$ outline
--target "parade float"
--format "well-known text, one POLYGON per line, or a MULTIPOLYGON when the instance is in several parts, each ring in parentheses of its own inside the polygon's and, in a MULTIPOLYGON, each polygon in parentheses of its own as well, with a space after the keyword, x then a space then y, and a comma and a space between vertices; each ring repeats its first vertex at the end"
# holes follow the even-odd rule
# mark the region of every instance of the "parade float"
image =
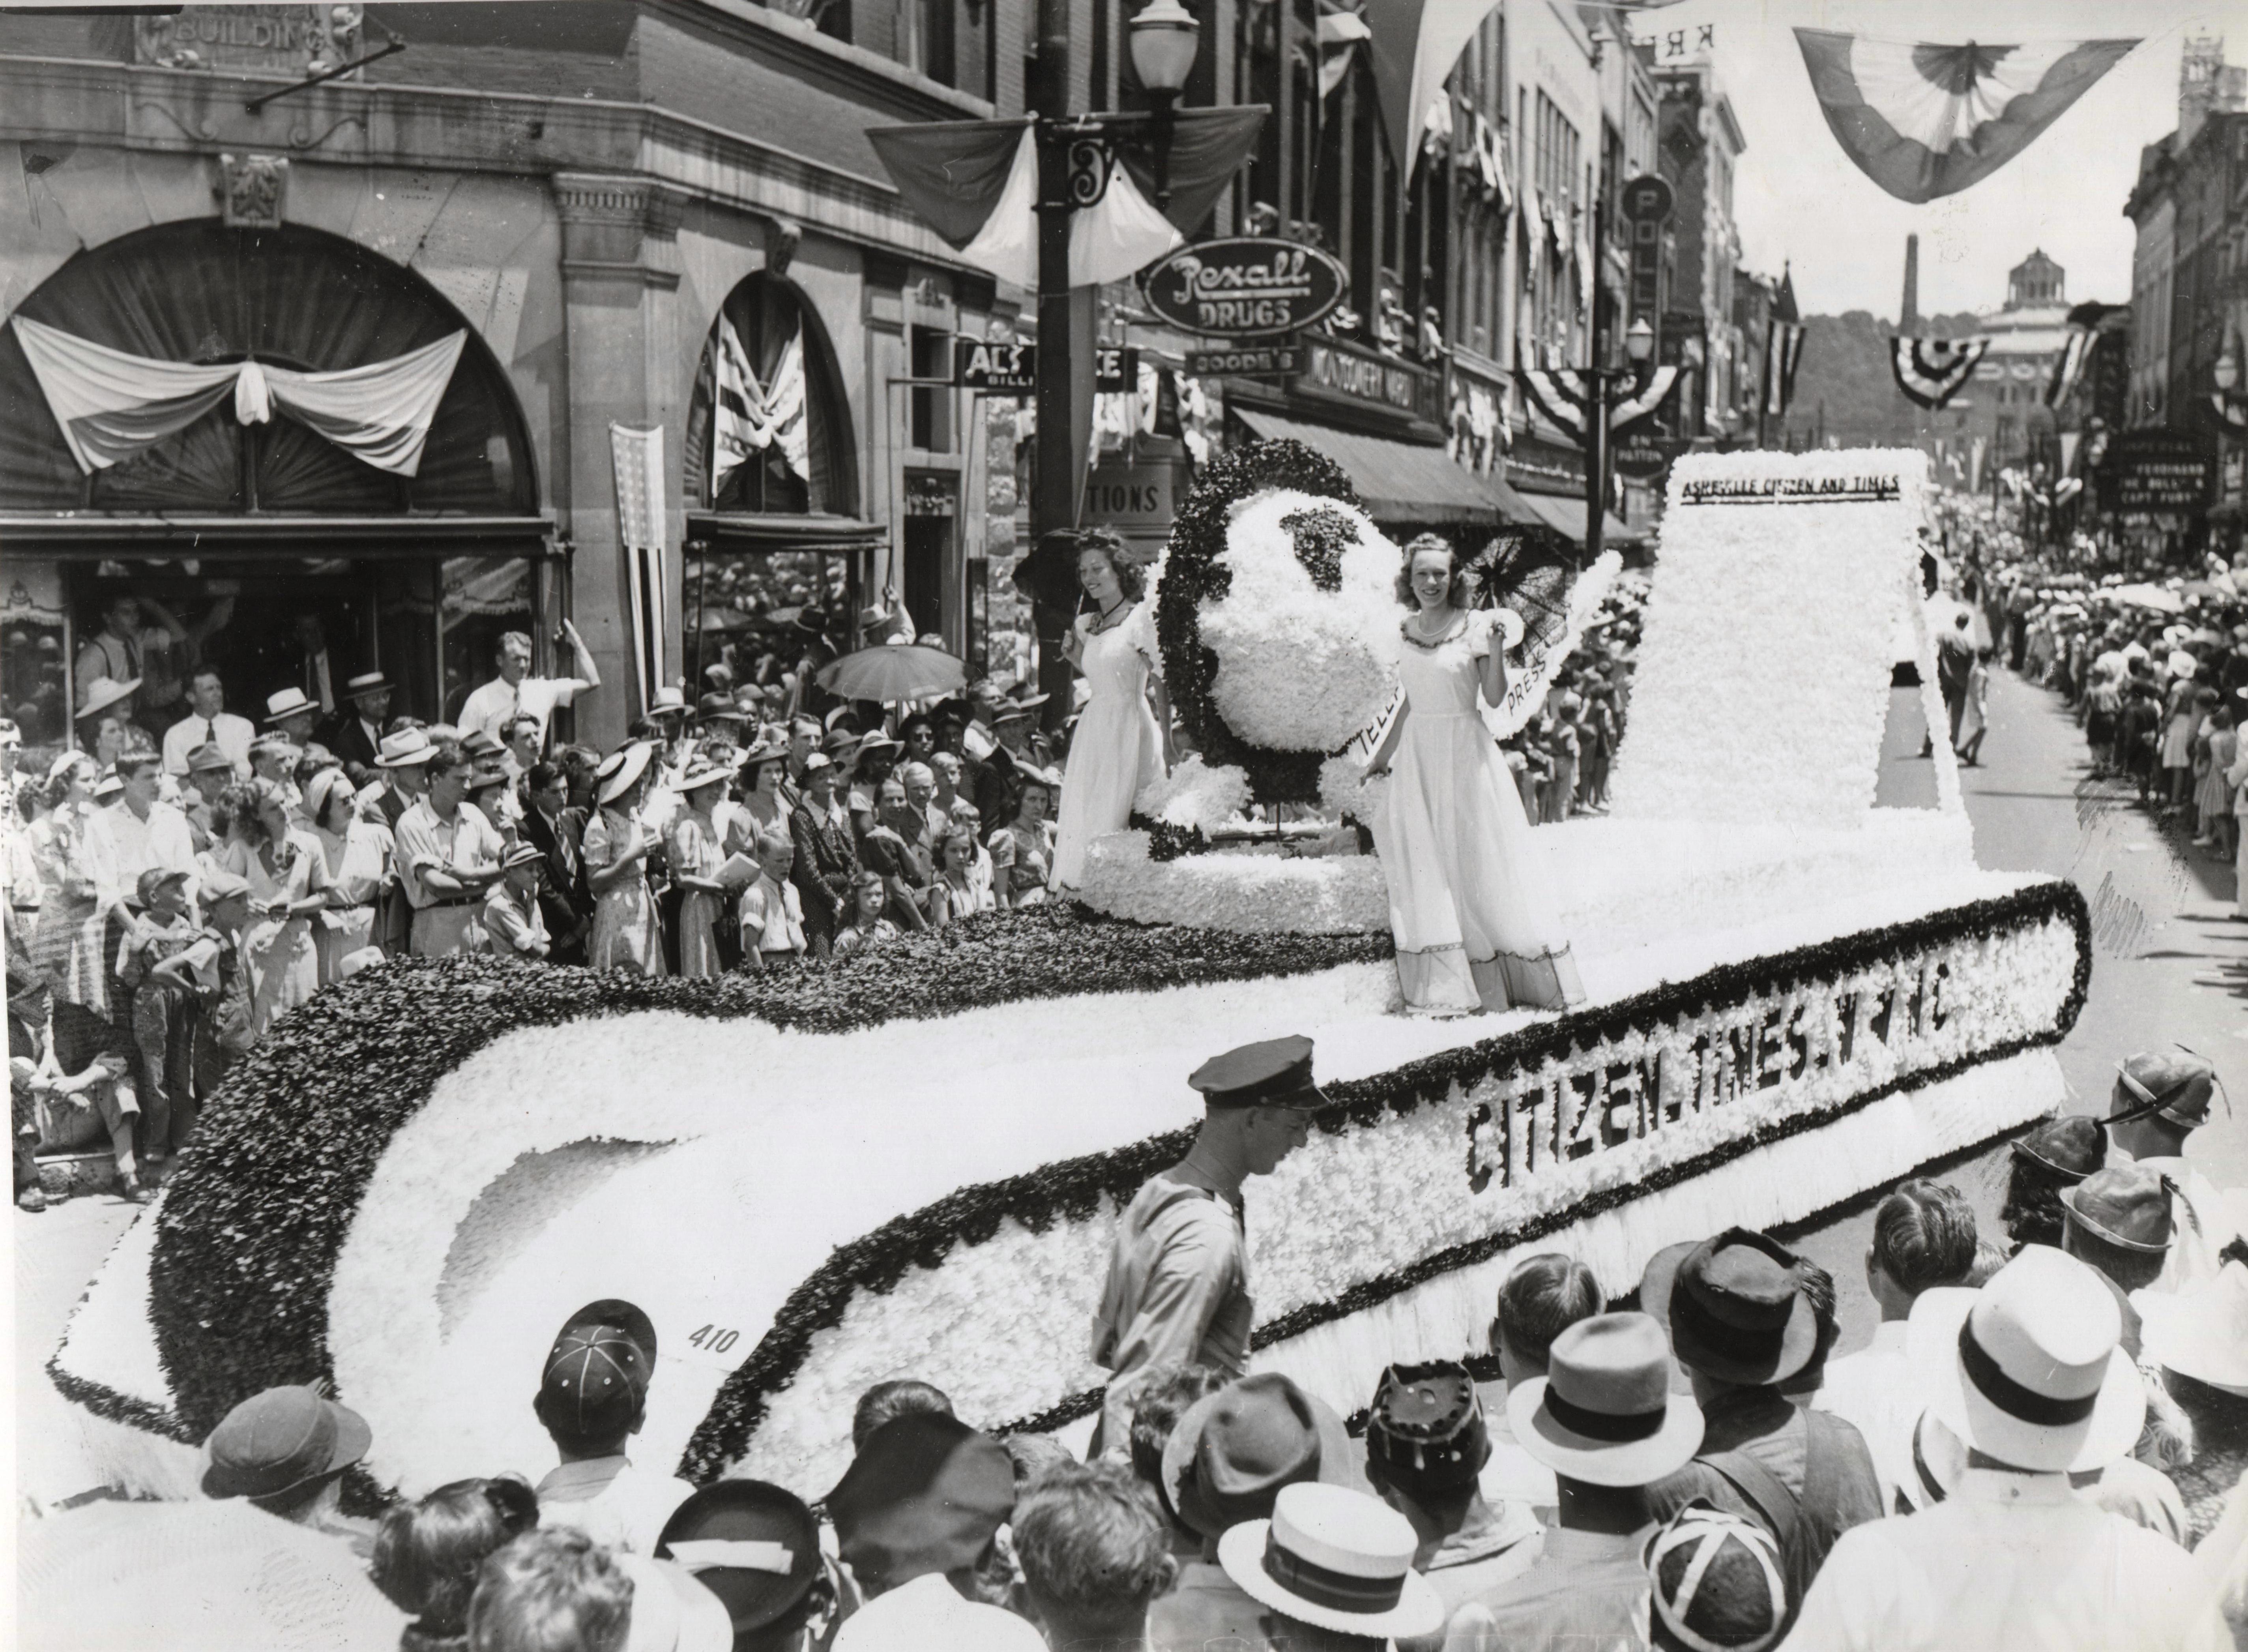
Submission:
MULTIPOLYGON (((1676 466, 1609 815, 1533 833, 1591 995, 1574 1012, 1425 1019, 1401 1014, 1380 869, 1348 823, 1375 819, 1361 753, 1393 702, 1398 559, 1330 465, 1289 443, 1217 460, 1182 513, 1153 594, 1167 679, 1199 753, 1141 798, 1141 823, 1093 846, 1081 902, 983 917, 796 977, 658 982, 476 960, 396 963, 319 996, 279 1026, 203 1114, 198 1144, 103 1267, 49 1366, 106 1469, 128 1486, 177 1493, 194 1483, 197 1443, 232 1403, 269 1384, 324 1378, 373 1425, 372 1481, 395 1492, 552 1460, 529 1402, 553 1329, 588 1299, 630 1298, 658 1327, 657 1374, 634 1457, 702 1479, 746 1474, 822 1496, 847 1463, 853 1402, 873 1381, 910 1374, 938 1384, 964 1417, 996 1429, 1069 1430, 1096 1410, 1105 1375, 1088 1352, 1112 1221, 1142 1179, 1181 1156, 1200 1112, 1185 1076, 1210 1053, 1251 1040, 1306 1032, 1333 1107, 1306 1147, 1246 1189, 1257 1359, 1354 1411, 1389 1361, 1480 1353, 1498 1280, 1523 1247, 1570 1250, 1621 1293, 1655 1248, 1723 1227, 1798 1220, 2052 1110, 2090 963, 2085 903, 2069 883, 1978 870, 1945 750, 1936 810, 1874 807, 1896 620, 1916 615, 1924 459, 1912 451, 1695 456, 1676 466)), ((1527 633, 1498 733, 1529 713, 1597 597, 1599 567, 1543 589, 1500 588, 1527 633)))

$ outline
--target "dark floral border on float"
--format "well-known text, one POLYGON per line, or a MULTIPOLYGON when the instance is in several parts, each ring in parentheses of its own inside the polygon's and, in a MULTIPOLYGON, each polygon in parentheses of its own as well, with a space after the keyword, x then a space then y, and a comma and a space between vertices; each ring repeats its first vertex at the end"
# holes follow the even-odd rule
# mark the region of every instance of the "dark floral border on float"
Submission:
POLYGON ((323 992, 282 1022, 205 1109, 161 1206, 150 1273, 152 1320, 176 1417, 54 1370, 69 1397, 101 1416, 197 1442, 240 1400, 267 1387, 331 1376, 326 1301, 333 1268, 365 1189, 393 1135, 424 1105, 438 1080, 500 1036, 518 1029, 657 1009, 830 1033, 1026 999, 1163 988, 1312 972, 1389 956, 1388 936, 1255 936, 1138 925, 1058 904, 980 916, 785 977, 739 974, 715 981, 661 980, 476 958, 398 961, 323 992))
POLYGON ((1330 752, 1274 751, 1243 741, 1224 721, 1210 697, 1219 661, 1200 641, 1199 615, 1203 602, 1224 598, 1230 587, 1230 572, 1221 563, 1231 508, 1244 497, 1272 489, 1292 489, 1360 507, 1360 500, 1340 464, 1299 441, 1280 438, 1218 455, 1201 469, 1188 499, 1176 512, 1157 600, 1156 627, 1167 693, 1209 766, 1238 765, 1247 772, 1254 798, 1261 803, 1318 802, 1319 766, 1330 752))
MULTIPOLYGON (((1441 1253, 1257 1327, 1253 1344, 1260 1348, 1362 1310, 1422 1283, 1640 1196, 1690 1178, 1759 1147, 1823 1126, 1883 1098, 1948 1079, 1970 1067, 2061 1041, 2077 1021, 2089 984, 2091 924, 2085 899, 2073 884, 2059 881, 1766 957, 1717 968, 1695 977, 1444 1052, 1371 1078, 1323 1085, 1335 1106, 1319 1120, 1326 1133, 1371 1125, 1463 1088, 1620 1038, 1902 957, 1935 943, 2064 918, 2075 933, 2078 956, 2073 982, 2052 1029, 1902 1080, 1669 1167, 1644 1181, 1441 1253)), ((982 1244, 1010 1217, 1038 1232, 1059 1218, 1090 1219, 1104 1195, 1121 1204, 1149 1176, 1182 1158, 1194 1134, 1186 1128, 1108 1152, 1058 1162, 1027 1176, 963 1189, 842 1247, 787 1299, 759 1347, 723 1383, 709 1413, 689 1442, 679 1472, 699 1482, 715 1478, 742 1455, 764 1414, 768 1395, 790 1383, 818 1332, 837 1326, 858 1288, 887 1292, 912 1265, 936 1266, 956 1244, 982 1244)), ((1093 1389, 995 1431, 1047 1431, 1098 1409, 1103 1390, 1093 1389)))
MULTIPOLYGON (((99 1415, 189 1441, 199 1440, 234 1402, 267 1386, 329 1375, 326 1300, 337 1254, 380 1154, 443 1074, 511 1029, 652 1008, 834 1030, 1037 996, 1302 973, 1388 956, 1387 936, 1243 936, 1120 923, 1064 907, 988 916, 776 984, 761 977, 691 983, 521 967, 482 958, 395 963, 321 995, 291 1018, 205 1113, 205 1135, 184 1160, 161 1209, 150 1278, 159 1352, 180 1410, 177 1418, 58 1372, 68 1396, 99 1415)), ((2052 1026, 1663 1169, 1650 1178, 1442 1252, 1258 1328, 1258 1347, 1288 1339, 1639 1196, 1689 1179, 1747 1151, 1824 1125, 1878 1100, 2065 1038, 2080 1013, 2092 966, 2088 909, 2073 884, 2055 881, 1702 975, 1433 1057, 1370 1079, 1332 1084, 1324 1131, 1373 1125, 1470 1086, 1686 1018, 1897 959, 1934 943, 2063 919, 2075 934, 2075 974, 2052 1026)), ((750 1357, 729 1377, 682 1456, 681 1473, 708 1482, 744 1453, 774 1393, 792 1382, 818 1332, 838 1324, 855 1291, 888 1292, 914 1267, 938 1265, 956 1245, 985 1243, 1011 1217, 1037 1232, 1059 1219, 1084 1220, 1184 1154, 1192 1133, 1183 1129, 955 1193, 840 1247, 791 1294, 750 1357)), ((1006 1429, 1055 1428, 1098 1407, 1094 1389, 1006 1429)))

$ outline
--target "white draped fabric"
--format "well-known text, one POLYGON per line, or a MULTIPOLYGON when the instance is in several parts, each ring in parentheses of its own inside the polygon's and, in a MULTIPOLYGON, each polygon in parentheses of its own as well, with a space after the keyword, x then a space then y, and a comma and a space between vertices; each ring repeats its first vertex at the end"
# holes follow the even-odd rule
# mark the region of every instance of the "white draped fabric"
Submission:
POLYGON ((377 469, 408 476, 416 475, 429 428, 467 339, 461 331, 394 360, 335 372, 302 373, 252 361, 204 366, 134 356, 17 315, 11 323, 75 460, 87 473, 117 464, 178 433, 232 394, 236 419, 243 425, 269 423, 277 409, 377 469))

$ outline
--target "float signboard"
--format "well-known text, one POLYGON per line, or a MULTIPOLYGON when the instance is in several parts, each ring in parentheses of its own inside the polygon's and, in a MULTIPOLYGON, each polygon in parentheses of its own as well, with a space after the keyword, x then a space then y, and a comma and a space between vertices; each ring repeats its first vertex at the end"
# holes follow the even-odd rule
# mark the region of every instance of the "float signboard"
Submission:
POLYGON ((1149 304, 1162 318, 1188 331, 1236 339, 1271 337, 1296 332, 1317 323, 1340 305, 1347 292, 1348 275, 1339 261, 1318 248, 1273 237, 1237 237, 1210 241, 1180 248, 1149 267, 1141 278, 1149 304))

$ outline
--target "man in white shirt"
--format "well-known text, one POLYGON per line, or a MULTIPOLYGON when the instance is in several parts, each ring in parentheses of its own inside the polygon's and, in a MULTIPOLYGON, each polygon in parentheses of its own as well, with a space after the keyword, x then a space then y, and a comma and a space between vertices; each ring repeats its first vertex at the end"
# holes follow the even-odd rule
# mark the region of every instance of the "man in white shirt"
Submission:
POLYGON ((237 777, 247 778, 250 771, 248 748, 257 734, 255 725, 248 719, 224 710, 224 689, 216 671, 206 667, 196 671, 189 684, 190 713, 165 731, 162 748, 164 771, 175 776, 184 777, 189 773, 189 757, 197 747, 208 743, 216 744, 233 764, 237 777))
POLYGON ((135 901, 140 874, 153 868, 180 872, 188 879, 191 899, 198 869, 188 822, 182 811, 158 800, 161 765, 155 755, 145 752, 120 759, 122 794, 115 804, 95 811, 88 824, 83 853, 86 874, 102 895, 115 905, 135 901))
POLYGON ((497 831, 466 798, 471 764, 457 746, 440 746, 428 761, 426 792, 400 816, 394 831, 401 885, 413 908, 410 949, 414 956, 430 956, 489 949, 481 922, 484 894, 500 877, 504 843, 497 831))
POLYGON ((1868 1290, 1881 1315, 1871 1347, 1828 1362, 1823 1384, 1812 1402, 1815 1409, 1829 1411, 1854 1424, 1866 1439, 1880 1484, 1883 1511, 1907 1513, 1922 1500, 1909 1491, 1901 1503, 1899 1491, 1915 1486, 1912 1433, 1924 1406, 1905 1353, 1907 1325, 1914 1301, 1928 1288, 1964 1285, 1977 1253, 1977 1231, 1972 1209, 1955 1189, 1916 1178, 1902 1183, 1877 1209, 1865 1264, 1868 1290))
POLYGON ((498 675, 470 693, 454 723, 463 737, 483 730, 498 738, 504 725, 518 715, 534 717, 539 729, 538 749, 543 751, 549 719, 555 706, 573 704, 579 694, 598 689, 601 681, 593 658, 572 622, 565 620, 561 627, 574 653, 577 677, 544 678, 529 675, 533 651, 529 635, 511 631, 502 635, 497 655, 498 675))
POLYGON ((685 1481, 637 1468, 624 1450, 642 1425, 656 1348, 656 1333, 645 1313, 628 1302, 607 1299, 582 1307, 566 1322, 547 1356, 533 1408, 562 1460, 537 1486, 541 1525, 574 1526, 602 1543, 644 1556, 652 1555, 668 1518, 696 1489, 685 1481))
POLYGON ((2137 1370, 2118 1345, 2122 1322, 2113 1296, 2087 1267, 2048 1245, 2029 1245, 1980 1291, 1935 1288, 1921 1295, 1909 1319, 1906 1353, 1924 1384, 1932 1413, 1970 1446, 1967 1470, 1949 1498, 1913 1515, 1861 1524, 1842 1534, 1809 1590, 1783 1652, 1864 1648, 1865 1652, 2102 1652, 2121 1647, 2211 1652, 2232 1643, 2183 1549, 2076 1496, 2068 1471, 2093 1470, 2130 1453, 2139 1434, 2146 1404, 2137 1370))

